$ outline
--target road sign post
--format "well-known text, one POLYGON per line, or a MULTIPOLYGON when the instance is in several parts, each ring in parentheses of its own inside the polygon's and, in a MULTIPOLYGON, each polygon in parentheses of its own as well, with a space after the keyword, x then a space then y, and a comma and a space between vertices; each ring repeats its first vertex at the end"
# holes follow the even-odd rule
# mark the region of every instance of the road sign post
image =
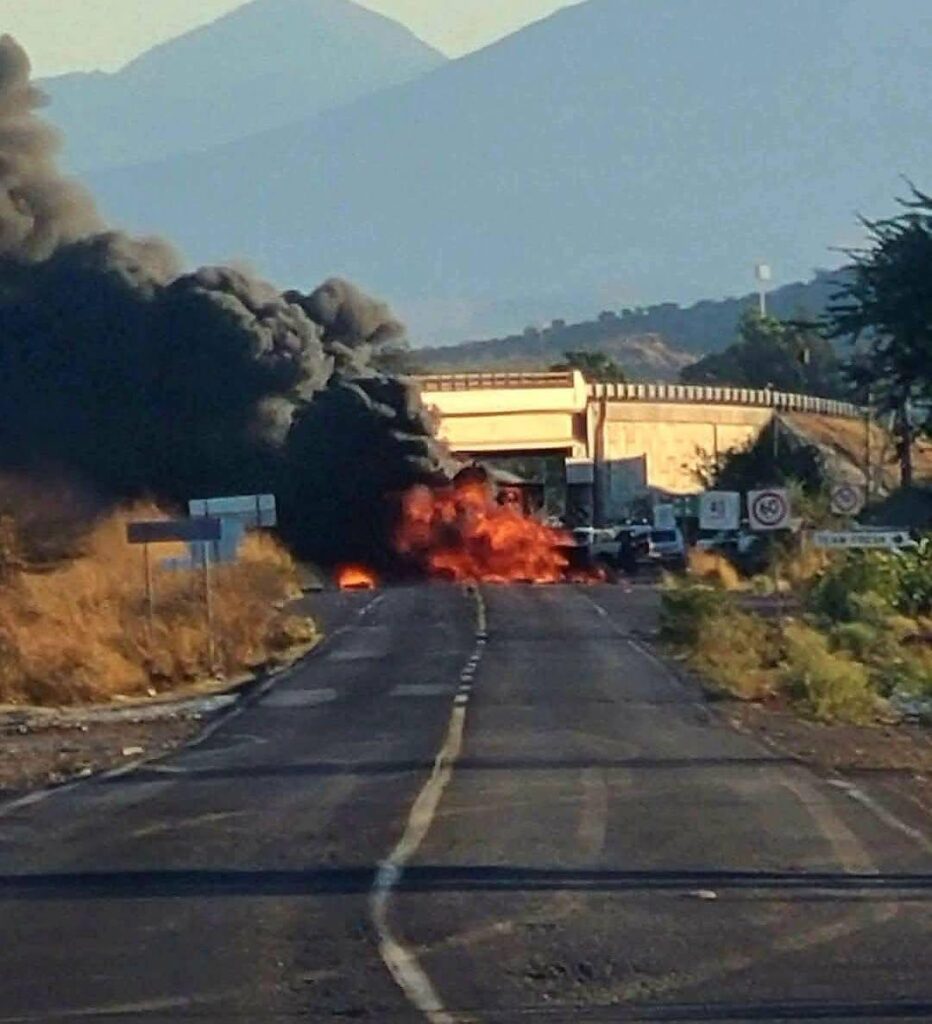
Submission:
POLYGON ((739 492, 709 491, 700 496, 699 528, 703 530, 714 530, 727 531, 738 530, 740 523, 740 496, 739 492))
POLYGON ((143 551, 146 596, 147 640, 151 652, 154 641, 154 616, 155 602, 154 585, 149 547, 153 544, 174 543, 201 543, 204 550, 204 595, 207 629, 209 671, 213 674, 215 667, 215 647, 213 635, 213 619, 211 585, 209 562, 209 544, 222 540, 223 532, 223 522, 217 518, 204 517, 193 519, 159 520, 127 523, 127 540, 130 545, 142 545, 143 551))
POLYGON ((831 502, 831 511, 835 514, 851 518, 857 516, 863 510, 866 500, 865 489, 858 485, 847 483, 840 483, 832 486, 830 494, 831 502))
POLYGON ((776 531, 790 528, 791 507, 789 493, 785 488, 770 488, 765 490, 749 491, 748 496, 748 514, 750 529, 757 531, 776 531))
POLYGON ((154 644, 154 587, 149 544, 143 544, 144 560, 146 604, 146 636, 148 648, 151 655, 154 644))
POLYGON ((208 669, 211 675, 215 674, 216 668, 216 648, 214 638, 214 623, 211 578, 211 564, 210 543, 204 542, 203 547, 203 571, 204 593, 205 615, 207 634, 208 669))
POLYGON ((749 526, 754 531, 771 532, 770 553, 773 582, 779 613, 782 618, 782 601, 780 593, 780 584, 777 560, 777 531, 790 528, 791 506, 789 492, 782 488, 769 488, 764 490, 750 491, 747 498, 749 526))
POLYGON ((846 531, 816 531, 811 536, 812 544, 818 549, 839 551, 850 550, 896 550, 915 546, 915 542, 907 531, 885 530, 850 530, 846 531))
MULTIPOLYGON (((277 504, 275 496, 270 494, 256 494, 239 496, 192 499, 189 503, 189 514, 193 517, 215 517, 224 521, 223 541, 212 545, 212 556, 215 563, 219 564, 236 562, 239 546, 247 530, 276 527, 277 523, 277 504)), ((197 550, 195 560, 200 556, 200 549, 197 550)))

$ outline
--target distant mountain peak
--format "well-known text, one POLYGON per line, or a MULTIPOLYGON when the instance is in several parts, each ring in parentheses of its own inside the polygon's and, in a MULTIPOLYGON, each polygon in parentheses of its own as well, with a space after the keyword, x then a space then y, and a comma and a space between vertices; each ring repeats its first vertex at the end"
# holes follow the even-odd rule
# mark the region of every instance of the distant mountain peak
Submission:
POLYGON ((902 173, 931 188, 932 133, 924 131, 932 85, 930 0, 786 0, 769 4, 727 0, 589 0, 526 28, 501 42, 359 101, 205 153, 96 178, 107 211, 138 230, 164 230, 200 261, 252 255, 265 273, 287 284, 304 284, 338 271, 389 297, 412 326, 412 338, 436 343, 505 332, 545 317, 581 318, 600 308, 640 307, 673 295, 684 304, 751 288, 755 262, 770 263, 781 280, 799 280, 861 238, 855 211, 877 218, 892 212, 902 173))
POLYGON ((41 83, 52 99, 47 115, 66 135, 66 158, 74 169, 138 163, 182 152, 197 151, 318 114, 419 76, 443 64, 447 59, 400 24, 348 0, 253 0, 207 24, 193 29, 140 55, 118 72, 60 76, 41 83))

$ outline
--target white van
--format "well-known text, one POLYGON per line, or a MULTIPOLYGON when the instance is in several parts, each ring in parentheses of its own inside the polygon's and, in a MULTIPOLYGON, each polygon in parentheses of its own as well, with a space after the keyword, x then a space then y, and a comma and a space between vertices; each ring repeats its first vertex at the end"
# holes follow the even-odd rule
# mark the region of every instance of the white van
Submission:
POLYGON ((647 558, 649 562, 657 563, 670 568, 682 569, 686 567, 687 560, 685 539, 679 527, 669 528, 651 528, 648 540, 648 547, 647 558))

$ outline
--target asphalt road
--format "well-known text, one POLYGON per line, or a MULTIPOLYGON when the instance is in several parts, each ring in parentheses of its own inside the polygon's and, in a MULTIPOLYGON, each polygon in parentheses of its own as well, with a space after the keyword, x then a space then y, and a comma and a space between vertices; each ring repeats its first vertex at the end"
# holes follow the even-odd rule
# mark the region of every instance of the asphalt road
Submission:
POLYGON ((894 816, 863 787, 820 778, 731 730, 644 647, 637 634, 651 624, 651 593, 641 588, 484 588, 484 601, 455 587, 425 586, 316 598, 331 637, 309 660, 198 744, 161 762, 0 812, 0 1024, 29 1021, 208 1022, 321 1020, 480 1022, 621 1020, 752 1021, 932 1019, 932 831, 894 816))

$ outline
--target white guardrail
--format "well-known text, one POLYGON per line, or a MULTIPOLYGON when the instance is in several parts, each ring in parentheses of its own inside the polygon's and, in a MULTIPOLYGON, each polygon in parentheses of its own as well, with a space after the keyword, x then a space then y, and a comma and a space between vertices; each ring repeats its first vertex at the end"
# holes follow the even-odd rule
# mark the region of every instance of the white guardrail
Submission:
POLYGON ((588 384, 590 399, 601 400, 716 404, 765 407, 785 411, 809 412, 821 415, 855 418, 864 416, 864 410, 852 403, 808 395, 781 392, 770 389, 754 389, 697 385, 655 384, 609 384, 588 384))
POLYGON ((852 403, 802 394, 789 393, 768 389, 654 383, 583 383, 579 372, 503 372, 450 373, 423 375, 414 378, 424 392, 438 392, 520 388, 525 389, 571 387, 578 383, 587 390, 590 400, 711 404, 773 408, 780 411, 805 412, 845 418, 857 418, 865 416, 865 410, 852 403))

